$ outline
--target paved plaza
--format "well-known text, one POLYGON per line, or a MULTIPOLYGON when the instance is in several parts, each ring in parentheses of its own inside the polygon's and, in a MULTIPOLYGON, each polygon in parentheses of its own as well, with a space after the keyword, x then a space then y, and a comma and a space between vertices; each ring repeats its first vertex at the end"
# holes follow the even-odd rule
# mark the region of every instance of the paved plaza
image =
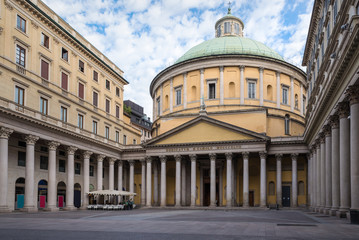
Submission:
POLYGON ((90 211, 84 210, 72 212, 61 211, 56 213, 49 212, 27 213, 18 212, 6 214, 0 214, 0 239, 132 239, 222 239, 344 239, 359 239, 359 225, 352 225, 346 220, 299 210, 265 210, 261 209, 241 210, 210 210, 202 209, 196 210, 154 209, 138 209, 130 211, 90 211))

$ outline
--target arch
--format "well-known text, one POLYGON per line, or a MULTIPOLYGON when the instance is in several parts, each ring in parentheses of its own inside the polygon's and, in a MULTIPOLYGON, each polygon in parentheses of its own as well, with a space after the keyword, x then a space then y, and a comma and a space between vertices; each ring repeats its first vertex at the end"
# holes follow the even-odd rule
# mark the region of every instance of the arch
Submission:
POLYGON ((273 101, 273 87, 270 85, 268 85, 267 88, 267 99, 271 101, 273 101))
POLYGON ((168 109, 169 107, 169 98, 167 94, 165 97, 165 104, 164 109, 168 109))
POLYGON ((230 82, 229 85, 229 98, 234 98, 235 96, 235 83, 234 82, 230 82))
POLYGON ((290 117, 287 113, 285 116, 284 123, 284 127, 285 135, 290 135, 290 117))
POLYGON ((58 183, 57 188, 57 197, 58 207, 61 208, 65 207, 66 197, 66 184, 62 181, 58 183))
POLYGON ((81 206, 81 185, 79 183, 75 183, 74 186, 74 206, 78 208, 82 207, 81 206))
POLYGON ((272 180, 270 183, 269 181, 268 191, 268 195, 272 195, 271 196, 275 195, 275 184, 272 180))
POLYGON ((25 185, 25 178, 21 177, 17 179, 15 183, 15 209, 20 209, 24 207, 24 203, 25 185))
POLYGON ((304 182, 303 181, 299 181, 298 184, 298 195, 302 196, 305 195, 304 184, 304 182))
POLYGON ((196 101, 197 100, 197 96, 195 95, 197 95, 197 91, 196 86, 192 86, 191 89, 191 101, 196 101))
POLYGON ((46 180, 42 179, 38 182, 38 203, 39 208, 45 208, 46 206, 47 198, 47 194, 48 184, 46 180))

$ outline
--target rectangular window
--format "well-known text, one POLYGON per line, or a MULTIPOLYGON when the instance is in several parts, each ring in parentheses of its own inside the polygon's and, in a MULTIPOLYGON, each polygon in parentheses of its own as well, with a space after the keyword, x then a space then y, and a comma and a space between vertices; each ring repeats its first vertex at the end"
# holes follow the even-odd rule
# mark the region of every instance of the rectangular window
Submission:
POLYGON ((119 131, 116 131, 115 134, 115 140, 118 144, 119 142, 119 131))
POLYGON ((106 99, 105 104, 106 102, 105 107, 105 109, 107 113, 110 113, 110 100, 106 99))
POLYGON ((288 104, 288 88, 284 88, 283 86, 282 91, 282 103, 284 104, 288 104))
POLYGON ((45 115, 49 114, 48 113, 48 100, 42 97, 40 97, 40 112, 45 115))
POLYGON ((256 97, 256 83, 254 82, 249 81, 248 84, 248 98, 253 99, 257 98, 256 97))
POLYGON ((358 4, 356 6, 356 15, 359 15, 359 1, 358 4))
POLYGON ((93 121, 92 128, 92 132, 95 134, 97 134, 97 122, 95 121, 93 121))
POLYGON ((181 99, 182 101, 181 97, 182 99, 181 89, 177 89, 175 90, 176 92, 176 105, 180 105, 181 103, 181 99))
POLYGON ((84 72, 84 62, 80 60, 79 61, 79 70, 82 72, 84 72))
POLYGON ((108 80, 106 80, 106 89, 110 90, 110 81, 108 80))
POLYGON ((334 26, 336 23, 338 10, 337 9, 337 0, 334 1, 333 10, 333 24, 334 22, 333 27, 334 29, 334 26))
POLYGON ((82 99, 84 99, 84 84, 83 84, 79 82, 78 87, 78 97, 82 99))
POLYGON ((98 82, 98 71, 97 73, 94 69, 93 74, 93 80, 97 82, 98 82))
POLYGON ((157 103, 157 116, 160 116, 161 110, 161 102, 159 96, 156 101, 157 103))
POLYGON ((109 127, 107 126, 105 126, 105 138, 108 139, 109 139, 109 127))
POLYGON ((116 106, 116 117, 119 118, 120 118, 120 108, 117 104, 116 106))
POLYGON ((43 33, 41 35, 41 45, 47 48, 49 48, 49 37, 43 33))
POLYGON ((226 34, 227 33, 231 33, 231 26, 230 22, 225 22, 224 25, 224 33, 226 34))
POLYGON ((81 129, 83 129, 84 116, 80 114, 78 114, 78 127, 81 129))
POLYGON ((65 172, 66 170, 66 166, 65 168, 66 164, 65 160, 59 160, 59 172, 65 172))
POLYGON ((61 121, 66 122, 67 122, 67 108, 66 108, 62 106, 61 107, 61 121))
POLYGON ((49 63, 41 59, 41 77, 44 79, 49 80, 49 63))
POLYGON ((290 133, 289 122, 290 120, 288 115, 286 115, 285 118, 285 125, 284 123, 285 127, 284 125, 285 129, 285 135, 289 135, 290 133))
POLYGON ((329 46, 330 38, 330 22, 328 22, 327 29, 327 48, 329 46))
POLYGON ((123 135, 123 144, 126 145, 127 143, 127 136, 125 135, 123 135))
POLYGON ((23 32, 26 33, 26 20, 18 15, 17 16, 17 29, 18 29, 23 32))
POLYGON ((92 165, 90 165, 89 173, 90 174, 88 175, 93 177, 94 175, 94 166, 92 165))
POLYGON ((81 173, 81 163, 75 162, 75 174, 80 175, 81 173))
POLYGON ((16 103, 23 106, 24 104, 24 91, 26 91, 22 88, 17 86, 15 86, 15 103, 16 103))
POLYGON ((305 114, 306 110, 305 112, 306 108, 306 99, 303 95, 303 99, 302 106, 303 114, 305 114))
POLYGON ((208 83, 209 91, 209 97, 207 98, 211 99, 215 99, 216 97, 216 84, 214 83, 210 83, 209 85, 208 83))
POLYGON ((135 146, 136 142, 136 139, 133 139, 133 143, 135 146))
POLYGON ((20 45, 16 45, 16 64, 17 64, 25 68, 26 52, 25 48, 21 47, 20 45))
POLYGON ((48 157, 46 156, 40 156, 40 169, 47 170, 48 170, 48 157))
POLYGON ((25 168, 26 164, 26 152, 23 152, 19 151, 18 154, 18 166, 24 166, 25 168))
POLYGON ((97 92, 93 92, 93 105, 97 107, 98 107, 98 93, 97 92))
POLYGON ((120 90, 117 86, 116 89, 116 96, 120 97, 120 90))
POLYGON ((61 56, 63 60, 64 59, 66 61, 68 61, 68 51, 64 48, 62 48, 61 56))
POLYGON ((40 149, 41 152, 48 152, 48 148, 44 146, 41 146, 40 149))
POLYGON ((62 89, 66 90, 67 92, 68 88, 68 75, 66 73, 62 72, 61 75, 61 85, 62 89))

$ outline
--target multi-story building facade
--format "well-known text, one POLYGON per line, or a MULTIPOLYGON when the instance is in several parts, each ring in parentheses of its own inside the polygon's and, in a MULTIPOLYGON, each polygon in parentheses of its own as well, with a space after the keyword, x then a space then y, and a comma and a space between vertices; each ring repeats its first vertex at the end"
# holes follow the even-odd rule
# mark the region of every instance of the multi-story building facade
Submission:
POLYGON ((20 208, 34 212, 38 207, 54 210, 65 205, 68 209, 81 206, 81 198, 86 205, 88 191, 93 189, 114 188, 114 164, 120 158, 126 139, 140 141, 140 131, 123 120, 123 88, 127 83, 122 71, 41 1, 17 0, 5 0, 0 3, 0 74, 1 81, 0 96, 0 138, 1 142, 0 177, 0 210, 5 211, 20 208))
MULTIPOLYGON (((141 129, 141 143, 143 143, 150 139, 151 139, 151 133, 152 123, 145 113, 143 107, 135 103, 130 100, 126 100, 125 99, 124 104, 129 109, 129 113, 128 114, 130 117, 131 124, 132 124, 141 129)), ((123 113, 126 115, 126 112, 123 113)))
POLYGON ((309 205, 318 212, 324 212, 328 214, 344 217, 348 214, 349 210, 358 211, 359 207, 359 130, 358 126, 359 118, 359 7, 359 1, 329 0, 315 0, 302 64, 307 67, 307 77, 309 86, 308 97, 308 103, 306 119, 307 124, 304 135, 306 143, 310 146, 309 171, 309 179, 312 184, 308 191, 310 198, 309 205))

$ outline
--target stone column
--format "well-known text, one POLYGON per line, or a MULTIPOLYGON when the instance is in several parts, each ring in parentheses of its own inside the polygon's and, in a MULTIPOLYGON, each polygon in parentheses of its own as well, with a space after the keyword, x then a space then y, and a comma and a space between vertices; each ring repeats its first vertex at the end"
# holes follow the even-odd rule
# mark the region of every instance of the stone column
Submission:
POLYGON ((277 154, 275 155, 276 157, 276 202, 281 208, 282 204, 282 177, 281 168, 282 170, 281 164, 282 158, 282 154, 277 154))
POLYGON ((245 66, 240 66, 240 104, 243 105, 244 103, 244 70, 245 66))
POLYGON ((136 161, 132 160, 127 161, 129 162, 130 168, 129 186, 129 191, 133 193, 134 191, 134 166, 135 162, 136 161))
MULTIPOLYGON (((89 203, 88 193, 89 191, 89 178, 90 160, 90 156, 94 153, 90 151, 85 151, 83 152, 84 164, 84 169, 83 174, 84 178, 83 194, 83 208, 86 209, 89 203)), ((55 196, 56 198, 56 193, 55 196)), ((56 152, 55 153, 56 155, 56 152)))
POLYGON ((312 180, 311 178, 312 184, 312 200, 311 205, 312 211, 315 211, 316 203, 316 160, 316 146, 314 143, 312 146, 312 180))
POLYGON ((261 165, 260 170, 260 206, 262 207, 266 207, 266 198, 267 192, 266 185, 267 180, 266 182, 266 158, 267 154, 265 152, 261 152, 260 153, 259 152, 261 165))
POLYGON ((359 93, 359 85, 349 87, 347 92, 350 102, 350 118, 351 116, 350 123, 350 165, 351 185, 350 183, 351 189, 351 210, 359 211, 359 93))
POLYGON ((114 190, 114 164, 116 160, 115 158, 110 158, 109 161, 109 190, 114 190))
POLYGON ((249 154, 248 152, 244 152, 242 153, 243 157, 243 207, 249 207, 249 161, 249 154))
POLYGON ((161 199, 160 203, 161 207, 165 207, 166 205, 166 165, 167 157, 165 156, 160 156, 161 168, 161 199))
POLYGON ((154 175, 153 177, 154 181, 153 186, 154 190, 153 188, 153 195, 154 205, 157 206, 158 204, 158 163, 159 162, 155 161, 153 163, 153 175, 154 175))
POLYGON ((105 155, 97 155, 97 190, 100 191, 98 190, 103 190, 103 161, 105 157, 105 155))
POLYGON ((194 154, 189 155, 191 162, 191 207, 194 207, 196 204, 196 155, 194 154))
POLYGON ((184 206, 186 205, 186 164, 185 160, 183 160, 181 166, 181 205, 184 206))
POLYGON ((141 197, 140 202, 142 206, 145 206, 146 202, 146 160, 144 159, 142 159, 140 160, 141 164, 141 197))
POLYGON ((232 207, 232 158, 233 154, 231 152, 227 152, 226 154, 225 152, 226 160, 226 181, 227 186, 226 189, 226 206, 228 207, 232 207))
POLYGON ((152 199, 152 158, 150 157, 146 157, 146 165, 147 163, 146 170, 147 170, 146 175, 146 205, 147 207, 151 207, 152 199))
POLYGON ((321 195, 321 158, 320 141, 318 138, 316 141, 316 147, 317 145, 316 152, 316 163, 317 161, 316 168, 316 210, 314 211, 318 212, 320 211, 321 195))
POLYGON ((260 106, 263 106, 263 94, 264 96, 263 91, 263 73, 264 69, 263 67, 259 67, 259 94, 260 106))
POLYGON ((186 109, 187 107, 187 73, 184 73, 183 76, 183 108, 186 109))
POLYGON ((176 194, 175 205, 176 207, 180 207, 181 195, 181 157, 182 159, 181 155, 175 155, 176 167, 176 177, 175 184, 176 190, 175 188, 176 194))
POLYGON ((8 190, 8 158, 9 160, 8 153, 8 140, 10 136, 13 132, 13 130, 5 127, 0 127, 0 213, 3 212, 10 212, 10 210, 7 202, 8 190))
POLYGON ((293 153, 292 155, 291 153, 292 163, 292 207, 297 207, 298 205, 298 196, 297 189, 298 191, 297 170, 297 159, 298 155, 297 153, 293 153))
POLYGON ((220 71, 220 105, 223 105, 224 103, 224 80, 223 75, 224 67, 222 66, 221 65, 219 69, 220 71))
POLYGON ((277 108, 280 108, 280 92, 281 88, 280 81, 280 72, 276 72, 276 84, 277 92, 276 90, 277 95, 276 98, 277 108))
POLYGON ((311 173, 312 169, 312 154, 311 151, 308 155, 307 153, 307 187, 308 191, 307 196, 307 206, 312 206, 311 202, 312 198, 312 191, 311 193, 312 187, 312 177, 311 173))
POLYGON ((26 143, 26 159, 25 180, 25 199, 23 211, 33 212, 37 211, 37 205, 35 201, 35 188, 34 175, 35 153, 35 144, 37 140, 38 142, 39 137, 32 135, 28 135, 25 137, 26 143))
POLYGON ((326 200, 325 202, 326 194, 326 178, 325 176, 326 172, 326 168, 325 157, 326 159, 325 152, 326 149, 325 144, 325 136, 324 132, 320 134, 320 140, 321 146, 320 144, 321 156, 321 161, 320 165, 321 167, 320 172, 320 176, 321 180, 320 181, 321 185, 320 208, 320 212, 324 213, 324 211, 326 200))
POLYGON ((326 188, 325 192, 326 194, 325 201, 326 199, 325 206, 325 214, 329 214, 332 207, 332 174, 331 163, 332 165, 331 158, 331 150, 332 142, 331 131, 331 127, 327 124, 324 129, 325 137, 325 174, 326 188))
POLYGON ((210 163, 210 207, 216 207, 216 154, 212 153, 210 155, 209 153, 210 163))
POLYGON ((339 161, 340 157, 339 152, 339 119, 338 115, 334 115, 330 117, 331 132, 332 138, 331 159, 332 167, 331 165, 332 175, 332 206, 330 214, 335 217, 337 211, 339 210, 340 202, 340 166, 339 161))
POLYGON ((68 147, 67 148, 67 154, 68 158, 67 163, 67 177, 66 196, 66 210, 73 210, 75 209, 74 204, 74 155, 77 149, 76 147, 70 146, 68 147))
POLYGON ((346 217, 347 214, 351 205, 350 182, 351 177, 350 174, 350 120, 348 119, 349 113, 349 106, 347 102, 341 102, 338 106, 339 119, 340 123, 339 127, 340 143, 339 150, 340 148, 340 207, 337 213, 337 217, 346 217))
POLYGON ((123 162, 124 161, 120 160, 118 162, 118 190, 121 191, 123 190, 123 162))
POLYGON ((52 211, 58 211, 58 209, 56 205, 57 201, 56 199, 57 193, 56 169, 56 150, 60 143, 51 141, 53 142, 48 143, 49 154, 48 163, 48 184, 47 205, 47 209, 45 210, 52 211))

